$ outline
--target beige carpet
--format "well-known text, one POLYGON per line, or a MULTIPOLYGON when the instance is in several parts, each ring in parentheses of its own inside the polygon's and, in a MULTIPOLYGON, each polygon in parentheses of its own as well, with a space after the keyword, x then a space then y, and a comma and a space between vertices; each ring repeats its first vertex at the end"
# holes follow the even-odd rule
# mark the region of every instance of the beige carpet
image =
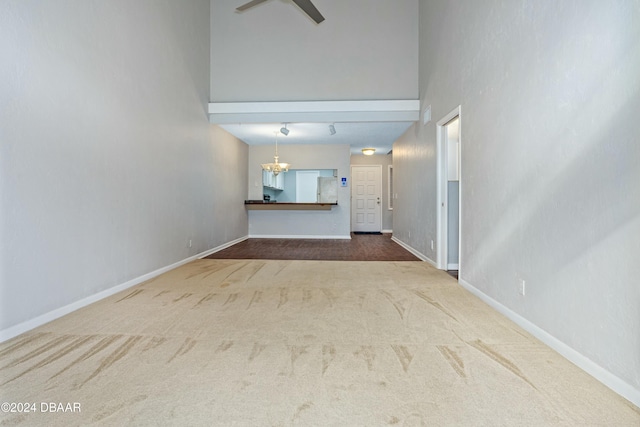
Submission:
POLYGON ((2 401, 36 403, 36 413, 0 413, 0 425, 51 426, 83 425, 270 426, 500 426, 640 426, 640 411, 458 286, 453 278, 423 262, 246 261, 230 260, 198 260, 0 345, 0 385, 2 401), (41 402, 62 403, 65 410, 80 406, 80 412, 42 412, 41 402))

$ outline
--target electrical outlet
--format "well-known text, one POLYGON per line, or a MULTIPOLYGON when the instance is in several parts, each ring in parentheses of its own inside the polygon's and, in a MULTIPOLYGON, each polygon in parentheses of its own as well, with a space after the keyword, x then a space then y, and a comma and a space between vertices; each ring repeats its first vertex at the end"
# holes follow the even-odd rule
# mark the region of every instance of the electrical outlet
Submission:
POLYGON ((525 296, 526 294, 526 281, 523 279, 521 279, 520 282, 520 295, 525 296))
POLYGON ((188 241, 188 248, 191 248, 192 246, 192 241, 190 238, 188 241))
POLYGON ((430 243, 431 249, 432 250, 434 250, 434 242, 432 239, 430 243))

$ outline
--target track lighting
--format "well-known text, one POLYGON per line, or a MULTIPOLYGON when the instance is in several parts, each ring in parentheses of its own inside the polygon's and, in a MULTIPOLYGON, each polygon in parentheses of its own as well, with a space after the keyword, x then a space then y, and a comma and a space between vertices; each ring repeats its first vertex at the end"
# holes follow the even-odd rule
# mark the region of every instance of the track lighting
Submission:
POLYGON ((329 130, 331 135, 337 134, 336 133, 335 127, 332 123, 330 126, 329 124, 329 130))
POLYGON ((287 126, 286 122, 283 127, 280 130, 281 133, 286 136, 289 134, 289 131, 286 126, 287 126))

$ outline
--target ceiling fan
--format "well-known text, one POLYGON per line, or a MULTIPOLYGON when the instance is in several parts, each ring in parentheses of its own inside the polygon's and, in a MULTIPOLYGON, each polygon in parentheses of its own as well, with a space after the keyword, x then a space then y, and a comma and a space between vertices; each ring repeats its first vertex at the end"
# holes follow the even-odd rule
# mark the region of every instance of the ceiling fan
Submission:
MULTIPOLYGON (((325 20, 325 19, 322 15, 310 0, 291 0, 299 7, 312 19, 318 24, 325 20)), ((235 9, 241 13, 243 11, 266 1, 267 0, 253 0, 235 9)))

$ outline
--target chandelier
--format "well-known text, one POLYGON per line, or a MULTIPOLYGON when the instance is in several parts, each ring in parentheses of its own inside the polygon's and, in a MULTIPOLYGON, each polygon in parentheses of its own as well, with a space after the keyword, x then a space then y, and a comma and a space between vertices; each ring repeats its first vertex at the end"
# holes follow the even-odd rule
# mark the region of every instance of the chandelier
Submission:
POLYGON ((275 148, 274 163, 269 163, 261 164, 263 170, 268 172, 272 172, 275 177, 281 172, 288 172, 290 165, 289 163, 279 162, 278 150, 277 139, 278 132, 276 130, 275 135, 275 139, 276 141, 275 148))

